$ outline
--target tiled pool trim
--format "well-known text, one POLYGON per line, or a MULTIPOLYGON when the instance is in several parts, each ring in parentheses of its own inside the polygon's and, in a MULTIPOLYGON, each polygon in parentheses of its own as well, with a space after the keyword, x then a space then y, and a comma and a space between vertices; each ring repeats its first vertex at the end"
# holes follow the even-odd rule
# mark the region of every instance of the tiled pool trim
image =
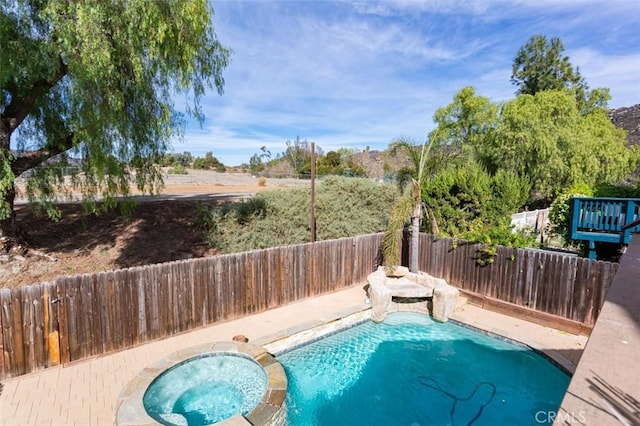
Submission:
MULTIPOLYGON (((297 332, 285 337, 280 338, 269 343, 263 344, 267 351, 277 357, 282 354, 298 348, 302 346, 363 323, 370 320, 370 310, 366 310, 319 325, 317 325, 312 328, 297 332)), ((556 351, 540 348, 530 342, 524 342, 520 340, 467 324, 458 320, 450 319, 451 322, 457 325, 462 326, 480 333, 495 337, 513 344, 530 349, 543 357, 570 376, 575 370, 575 365, 573 364, 556 351)))
POLYGON ((118 397, 115 414, 115 424, 125 426, 158 425, 156 421, 148 415, 143 405, 143 398, 146 391, 152 381, 166 370, 191 358, 213 353, 242 355, 254 360, 264 368, 268 381, 267 390, 257 407, 245 416, 237 415, 216 424, 229 426, 252 425, 276 425, 285 424, 285 415, 284 401, 287 389, 287 381, 285 372, 281 364, 263 347, 248 343, 235 342, 217 342, 199 345, 181 350, 171 354, 141 371, 135 378, 131 380, 118 397))
POLYGON ((470 325, 454 319, 450 319, 451 322, 459 326, 467 328, 479 333, 494 337, 509 343, 532 350, 534 352, 543 357, 568 375, 571 376, 575 370, 575 366, 569 361, 557 352, 545 349, 539 348, 531 344, 520 341, 510 337, 470 325))
POLYGON ((319 340, 323 338, 366 322, 370 320, 370 309, 341 318, 297 332, 285 337, 280 338, 264 345, 265 350, 277 357, 282 354, 319 340))

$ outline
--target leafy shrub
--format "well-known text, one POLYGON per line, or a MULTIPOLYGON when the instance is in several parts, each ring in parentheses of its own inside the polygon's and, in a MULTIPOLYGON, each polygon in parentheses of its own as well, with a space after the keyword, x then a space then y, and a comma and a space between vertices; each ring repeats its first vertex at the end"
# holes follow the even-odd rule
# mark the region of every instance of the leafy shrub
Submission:
POLYGON ((594 191, 594 196, 599 197, 626 198, 640 198, 640 185, 602 183, 604 184, 597 185, 594 191))
POLYGON ((240 202, 235 205, 233 211, 235 215, 236 222, 240 225, 244 225, 248 223, 253 219, 259 219, 265 217, 267 209, 266 201, 261 198, 254 198, 240 202))
POLYGON ((209 168, 204 158, 198 157, 193 161, 193 163, 192 167, 197 170, 204 170, 209 168))
POLYGON ((201 230, 207 232, 217 231, 217 223, 216 216, 214 213, 215 211, 210 208, 206 205, 201 203, 198 203, 195 208, 196 210, 196 214, 195 225, 201 230))
POLYGON ((168 170, 167 172, 168 174, 179 175, 186 175, 189 173, 188 172, 184 165, 178 164, 168 170))
POLYGON ((505 219, 494 225, 488 225, 481 220, 477 220, 471 223, 467 231, 461 234, 461 239, 471 242, 485 244, 493 246, 499 245, 509 247, 536 247, 535 236, 524 232, 514 232, 509 221, 505 219))
MULTIPOLYGON (((310 188, 292 188, 264 191, 259 193, 250 200, 240 203, 227 205, 211 210, 199 207, 198 216, 198 223, 207 233, 209 243, 227 253, 308 242, 310 238, 310 188)), ((385 229, 391 207, 397 195, 395 187, 362 179, 330 176, 322 180, 316 191, 316 239, 323 240, 380 232, 385 229)))
POLYGON ((590 197, 594 195, 594 190, 589 186, 585 184, 576 184, 560 194, 551 205, 549 215, 549 220, 552 225, 550 231, 555 235, 562 238, 565 246, 570 245, 580 245, 580 243, 575 241, 571 241, 569 233, 570 207, 571 198, 576 197, 590 197))
POLYGON ((468 229, 460 234, 460 238, 469 242, 482 244, 482 247, 478 250, 479 254, 477 262, 480 266, 485 266, 493 262, 497 252, 497 245, 516 248, 521 247, 535 247, 539 246, 535 235, 524 231, 514 231, 509 219, 504 218, 493 224, 488 224, 480 219, 474 221, 469 225, 468 229))
MULTIPOLYGON (((476 164, 469 164, 464 167, 453 167, 445 170, 423 187, 423 200, 431 209, 441 232, 445 235, 455 237, 475 235, 479 228, 496 226, 501 230, 507 218, 525 204, 530 190, 530 183, 526 180, 506 171, 498 171, 493 177, 476 164)), ((504 241, 509 246, 509 238, 504 241)))

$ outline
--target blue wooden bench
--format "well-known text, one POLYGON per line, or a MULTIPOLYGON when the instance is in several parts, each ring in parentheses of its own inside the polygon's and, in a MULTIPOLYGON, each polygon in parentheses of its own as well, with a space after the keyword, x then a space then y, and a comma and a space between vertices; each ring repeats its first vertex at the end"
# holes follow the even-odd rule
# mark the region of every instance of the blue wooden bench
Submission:
POLYGON ((633 233, 640 232, 640 198, 609 198, 573 197, 571 204, 571 212, 570 233, 571 239, 588 241, 589 247, 589 258, 596 259, 595 242, 601 242, 623 244, 628 244, 633 233))

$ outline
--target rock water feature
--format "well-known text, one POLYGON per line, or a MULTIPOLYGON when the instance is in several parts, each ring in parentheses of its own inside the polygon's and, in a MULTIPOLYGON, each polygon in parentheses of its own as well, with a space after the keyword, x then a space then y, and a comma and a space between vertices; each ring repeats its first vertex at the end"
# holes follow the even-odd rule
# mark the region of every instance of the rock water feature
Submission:
POLYGON ((435 320, 442 322, 446 322, 454 311, 459 293, 458 289, 448 284, 445 280, 434 277, 424 272, 412 273, 405 267, 399 266, 391 268, 381 266, 368 276, 369 292, 372 307, 371 318, 374 322, 382 322, 388 313, 402 311, 420 312, 432 315, 435 320))

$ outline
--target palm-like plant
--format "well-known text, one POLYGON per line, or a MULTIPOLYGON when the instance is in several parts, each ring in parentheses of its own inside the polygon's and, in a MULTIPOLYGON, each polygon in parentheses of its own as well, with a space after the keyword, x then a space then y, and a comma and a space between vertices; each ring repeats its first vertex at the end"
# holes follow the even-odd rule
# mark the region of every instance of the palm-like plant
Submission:
MULTIPOLYGON (((391 214, 383 240, 383 251, 387 266, 391 268, 400 264, 400 249, 404 227, 410 220, 411 226, 410 259, 409 270, 414 273, 418 272, 418 247, 420 224, 423 216, 422 187, 435 168, 435 161, 429 156, 433 142, 426 141, 420 145, 406 138, 400 138, 393 141, 389 147, 392 154, 402 151, 407 154, 411 162, 411 166, 401 169, 397 175, 397 180, 403 195, 397 199, 392 209, 391 214)), ((431 213, 432 232, 437 235, 437 224, 431 213)), ((424 210, 429 211, 428 205, 424 210)))

